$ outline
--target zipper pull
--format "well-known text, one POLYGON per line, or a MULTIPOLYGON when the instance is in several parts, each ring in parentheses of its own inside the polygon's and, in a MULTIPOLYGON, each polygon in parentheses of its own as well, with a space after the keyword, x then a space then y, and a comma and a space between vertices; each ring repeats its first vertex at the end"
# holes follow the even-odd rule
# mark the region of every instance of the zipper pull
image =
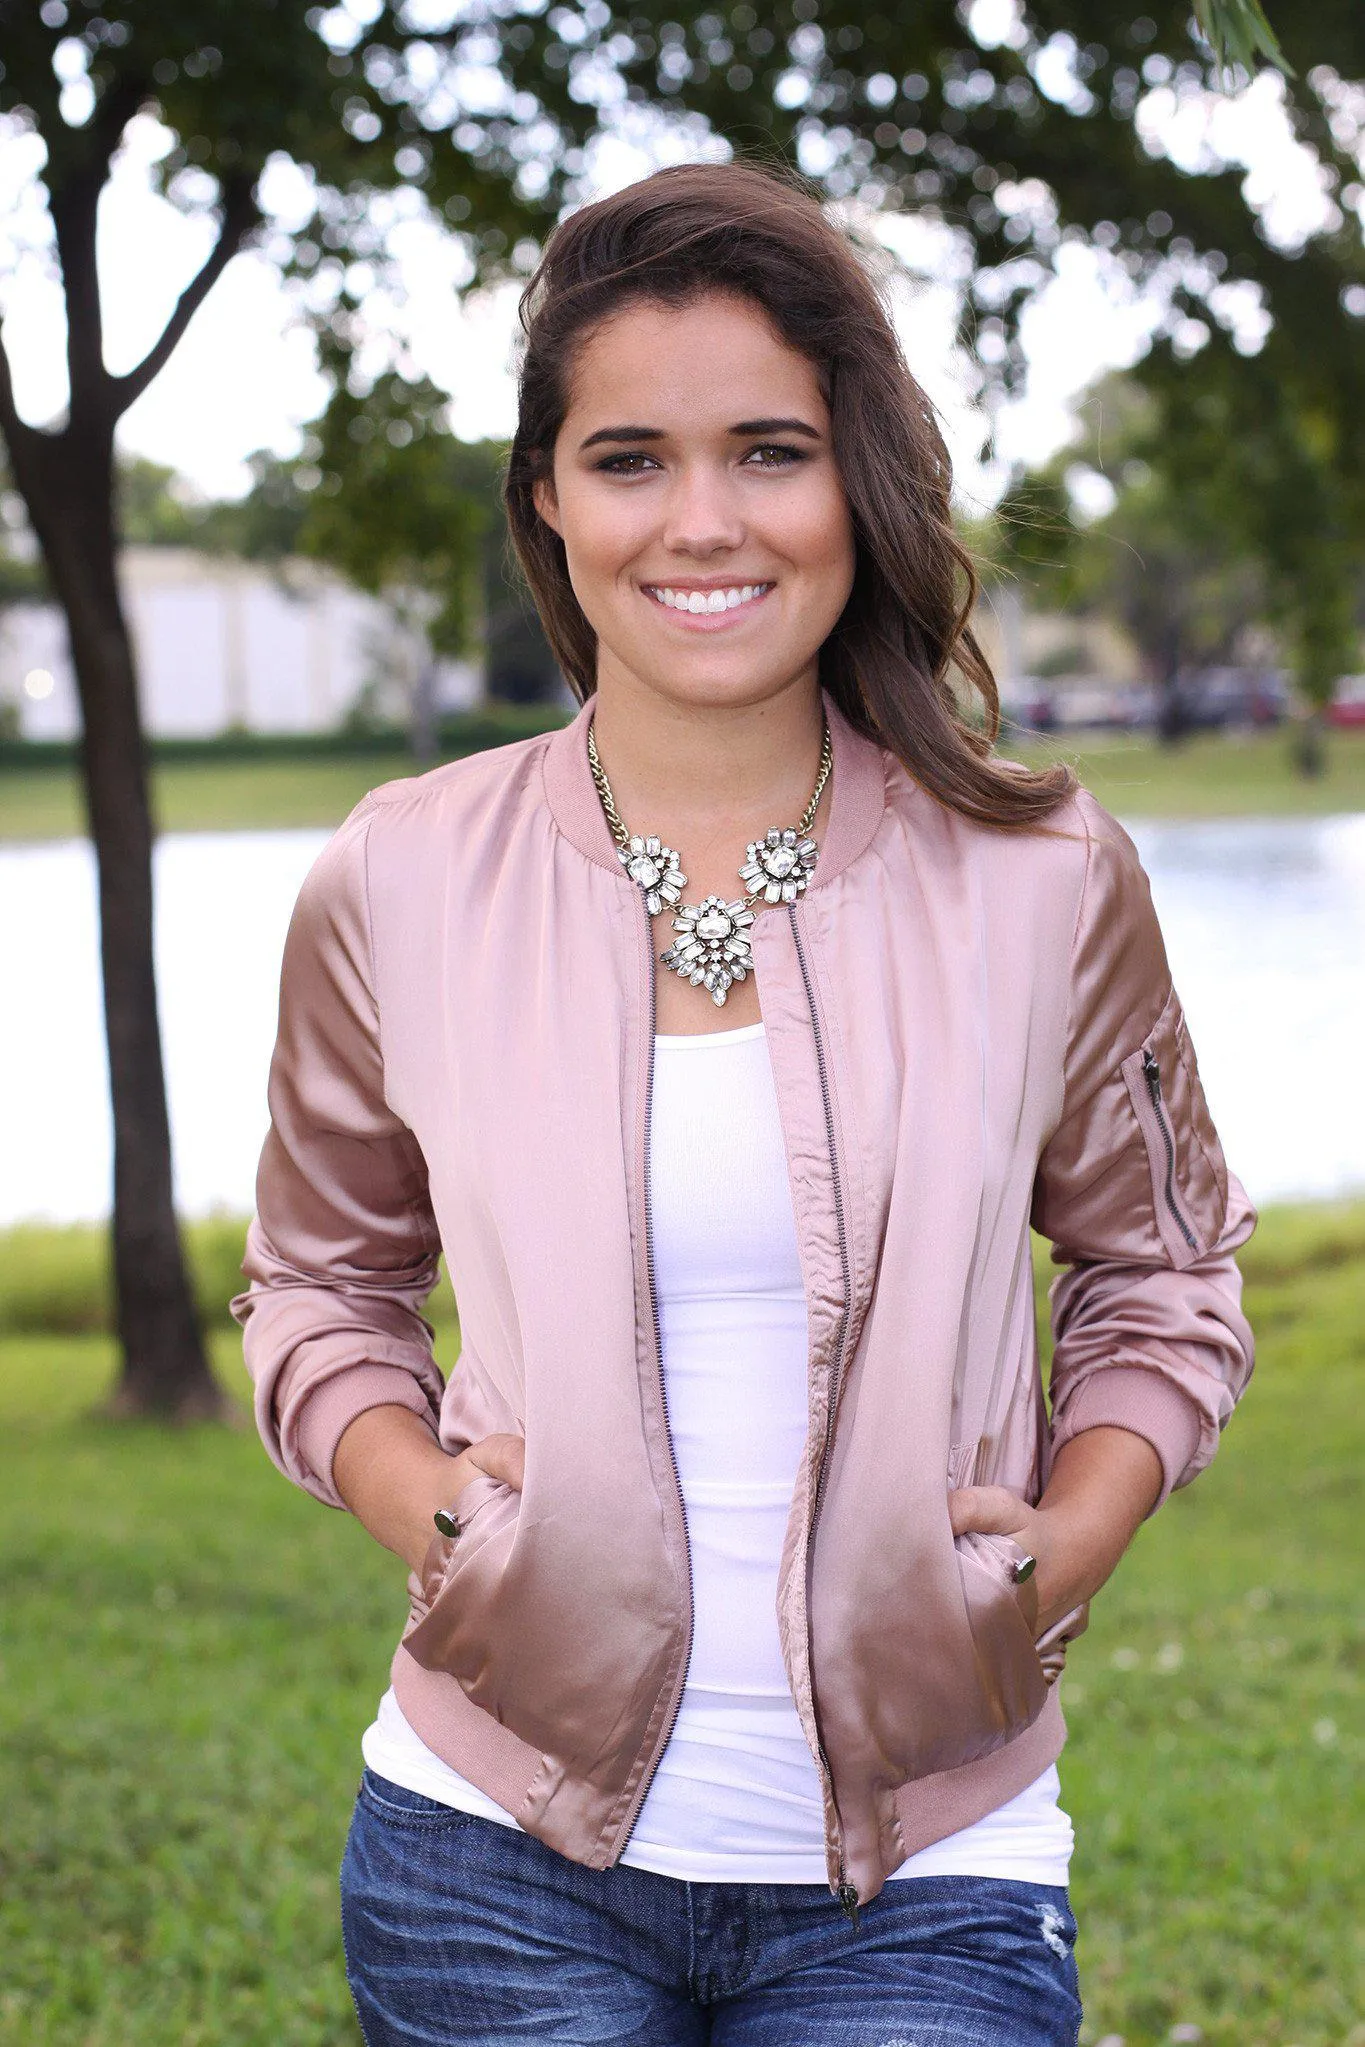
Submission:
POLYGON ((838 1902, 849 1919, 854 1932, 858 1932, 859 1920, 859 1895, 857 1889, 850 1883, 846 1881, 839 1884, 837 1892, 838 1902))
POLYGON ((1162 1095, 1160 1071, 1158 1060, 1150 1048, 1144 1048, 1142 1058, 1142 1067, 1148 1090, 1154 1106, 1160 1108, 1162 1101, 1162 1095))

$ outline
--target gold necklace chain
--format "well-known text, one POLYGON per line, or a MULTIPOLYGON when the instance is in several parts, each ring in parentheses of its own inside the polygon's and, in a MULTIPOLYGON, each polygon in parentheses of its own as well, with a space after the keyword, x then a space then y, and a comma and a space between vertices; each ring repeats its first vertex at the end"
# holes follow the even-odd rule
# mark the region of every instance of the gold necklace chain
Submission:
MULTIPOLYGON (((620 815, 596 745, 594 725, 589 723, 587 749, 591 773, 613 837, 619 848, 627 849, 632 835, 620 815)), ((821 754, 817 777, 809 803, 794 829, 798 839, 804 839, 810 830, 833 765, 832 747, 828 724, 823 725, 821 754)), ((745 892, 744 903, 747 908, 765 892, 761 890, 745 892)))

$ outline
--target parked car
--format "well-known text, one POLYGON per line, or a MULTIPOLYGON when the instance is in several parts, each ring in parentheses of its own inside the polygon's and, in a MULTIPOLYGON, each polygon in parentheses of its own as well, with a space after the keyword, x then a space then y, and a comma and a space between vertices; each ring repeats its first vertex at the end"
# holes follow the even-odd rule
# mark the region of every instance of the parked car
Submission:
POLYGON ((1337 683, 1333 699, 1325 713, 1326 721, 1333 726, 1345 728, 1365 727, 1365 674, 1342 677, 1337 683))
POLYGON ((1063 730, 1130 730, 1152 723, 1151 692, 1144 684, 1120 685, 1088 678, 1070 678, 1062 682, 1024 677, 1003 707, 1005 722, 1017 731, 1050 734, 1063 730))
POLYGON ((1178 698, 1187 730, 1219 729, 1234 726, 1262 727, 1281 724, 1292 712, 1292 704, 1286 678, 1277 670, 1228 666, 1189 671, 1180 676, 1177 686, 1178 698))

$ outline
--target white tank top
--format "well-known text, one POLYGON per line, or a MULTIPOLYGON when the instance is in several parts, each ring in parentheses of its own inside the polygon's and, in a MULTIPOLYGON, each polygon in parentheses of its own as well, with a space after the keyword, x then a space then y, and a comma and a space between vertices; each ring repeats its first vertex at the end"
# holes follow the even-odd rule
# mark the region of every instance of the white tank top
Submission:
MULTIPOLYGON (((807 1435, 807 1320, 784 1147, 763 1024, 715 1034, 657 1038, 651 1132, 651 1221, 668 1415, 686 1512, 693 1574, 694 1639, 678 1717, 622 1858, 627 1864, 694 1881, 826 1883, 818 1771, 800 1725, 781 1657, 776 1614, 776 1587, 784 1530, 807 1435)), ((1065 1886, 1072 1840, 1054 1767, 995 1813, 908 1859, 895 1875, 980 1875, 1065 1886)), ((510 1816, 438 1759, 412 1732, 390 1691, 361 1745, 368 1767, 414 1791, 512 1825, 510 1816)))

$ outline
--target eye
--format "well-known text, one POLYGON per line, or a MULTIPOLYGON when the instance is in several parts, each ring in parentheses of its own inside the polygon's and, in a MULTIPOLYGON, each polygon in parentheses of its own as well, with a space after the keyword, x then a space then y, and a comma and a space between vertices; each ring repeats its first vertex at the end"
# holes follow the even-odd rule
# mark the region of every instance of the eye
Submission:
POLYGON ((607 456, 593 466, 601 473, 629 478, 641 475, 659 466, 653 458, 640 450, 629 450, 607 456))
POLYGON ((745 458, 745 465, 769 469, 787 468, 808 460, 808 451, 793 445, 781 443, 763 443, 751 449, 745 458))

